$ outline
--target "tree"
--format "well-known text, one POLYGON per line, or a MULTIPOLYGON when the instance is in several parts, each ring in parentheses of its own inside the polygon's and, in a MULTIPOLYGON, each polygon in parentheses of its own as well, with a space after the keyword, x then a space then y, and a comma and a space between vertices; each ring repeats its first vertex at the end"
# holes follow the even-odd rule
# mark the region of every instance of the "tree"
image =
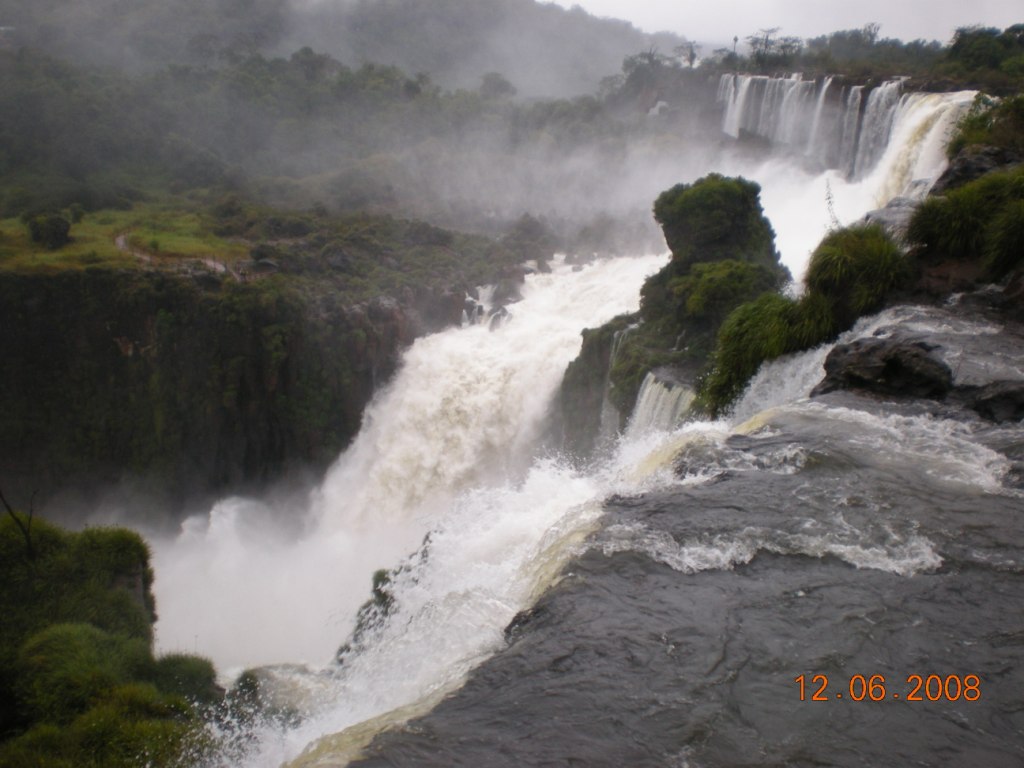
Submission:
POLYGON ((777 28, 760 29, 756 34, 748 36, 746 40, 751 49, 751 56, 757 64, 764 64, 770 55, 775 52, 777 44, 776 35, 781 29, 777 28))
POLYGON ((69 242, 70 222, 59 214, 40 214, 29 219, 28 226, 32 241, 38 243, 51 250, 57 249, 69 242))
POLYGON ((2 491, 0 491, 0 502, 2 502, 8 514, 22 534, 26 543, 26 552, 29 562, 35 562, 36 555, 31 535, 31 531, 34 512, 33 503, 30 502, 27 521, 23 521, 11 506, 3 495, 2 491))
POLYGON ((501 74, 496 72, 489 72, 484 75, 479 90, 480 95, 486 99, 493 99, 510 98, 516 94, 517 90, 511 82, 501 74))
POLYGON ((957 29, 948 52, 948 57, 952 60, 960 62, 970 69, 998 68, 1005 51, 999 40, 1000 30, 993 28, 984 28, 977 26, 963 27, 957 29))
POLYGON ((711 174, 691 184, 680 184, 662 193, 654 203, 654 217, 662 227, 666 241, 680 267, 684 268, 693 263, 718 261, 728 259, 759 264, 775 269, 779 266, 774 244, 774 233, 760 205, 760 185, 742 178, 729 178, 716 174, 711 174))

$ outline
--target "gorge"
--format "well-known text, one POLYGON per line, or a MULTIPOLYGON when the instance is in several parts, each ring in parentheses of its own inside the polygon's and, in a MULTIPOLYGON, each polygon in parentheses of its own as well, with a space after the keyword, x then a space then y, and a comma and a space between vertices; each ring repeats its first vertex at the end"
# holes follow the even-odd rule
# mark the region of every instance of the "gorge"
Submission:
POLYGON ((0 762, 18 768, 441 766, 1021 765, 1024 542, 1019 523, 1024 481, 1024 97, 1012 95, 1024 72, 1024 28, 959 30, 950 46, 877 39, 877 24, 817 39, 788 52, 765 46, 747 58, 721 48, 700 62, 687 40, 524 0, 311 4, 279 0, 166 5, 142 0, 113 21, 113 0, 27 5, 0 26, 0 333, 0 481, 4 640, 0 645, 0 762), (423 30, 457 28, 467 36, 448 49, 423 30), (996 48, 1002 57, 986 70, 966 64, 996 48), (614 76, 605 62, 638 44, 614 76), (376 43, 385 63, 360 60, 376 43))
MULTIPOLYGON (((683 407, 648 381, 624 432, 604 424, 605 442, 589 462, 573 462, 544 427, 565 366, 576 352, 579 328, 635 308, 640 284, 664 259, 613 258, 528 276, 519 301, 496 328, 470 324, 420 339, 409 349, 393 382, 375 397, 359 436, 296 513, 282 514, 269 502, 230 498, 188 521, 176 540, 155 539, 160 644, 205 647, 225 670, 288 660, 256 672, 265 709, 228 761, 253 766, 366 765, 511 765, 577 759, 593 764, 877 763, 948 753, 994 765, 1016 765, 1019 692, 1011 682, 1024 564, 1017 526, 1022 435, 1017 421, 994 423, 956 405, 843 392, 809 399, 831 344, 764 366, 729 417, 676 423, 683 407), (829 703, 802 701, 795 679, 827 675, 829 703), (957 696, 913 697, 913 675, 959 686, 957 696), (884 701, 856 697, 855 675, 885 678, 884 701)), ((974 94, 910 95, 886 102, 889 139, 873 169, 819 174, 812 196, 825 217, 824 181, 834 189, 836 213, 857 216, 899 192, 921 195, 945 163, 937 150, 974 94)), ((840 339, 907 337, 934 347, 961 387, 1024 380, 1018 363, 1024 338, 980 296, 942 307, 899 306, 865 319, 840 339)), ((783 245, 807 237, 806 197, 786 200, 793 221, 772 207, 774 179, 787 190, 809 178, 799 159, 784 155, 749 173, 762 178, 766 207, 783 245)), ((806 256, 786 248, 785 263, 799 275, 806 256)), ((806 114, 817 112, 821 99, 805 99, 806 114)))

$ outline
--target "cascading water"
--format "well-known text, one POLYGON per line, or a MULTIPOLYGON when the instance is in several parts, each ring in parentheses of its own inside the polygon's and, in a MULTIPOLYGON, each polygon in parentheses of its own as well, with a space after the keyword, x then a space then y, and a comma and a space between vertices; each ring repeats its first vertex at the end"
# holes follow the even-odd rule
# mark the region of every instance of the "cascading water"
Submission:
MULTIPOLYGON (((785 152, 752 169, 746 159, 722 160, 721 172, 749 177, 762 185, 762 204, 777 233, 778 248, 794 277, 799 283, 811 252, 833 223, 832 214, 847 225, 898 196, 922 198, 947 166, 944 150, 959 118, 969 109, 976 92, 970 91, 941 94, 911 93, 900 95, 897 80, 873 90, 867 96, 870 108, 861 113, 862 89, 857 85, 844 94, 841 113, 832 113, 825 90, 833 89, 822 80, 816 99, 804 99, 798 112, 804 124, 838 126, 837 130, 818 128, 816 144, 795 146, 796 155, 785 152), (796 161, 805 157, 829 158, 826 171, 802 166, 796 161), (858 174, 846 172, 856 166, 858 174)), ((738 98, 726 104, 723 129, 736 125, 748 131, 752 115, 764 114, 762 101, 779 101, 780 89, 791 88, 794 80, 728 75, 736 83, 720 87, 721 94, 750 93, 742 104, 738 98)), ((752 132, 768 131, 768 124, 755 122, 752 132)), ((772 139, 771 133, 757 134, 772 139)))
MULTIPOLYGON (((612 457, 589 476, 611 499, 563 581, 509 627, 507 648, 480 666, 465 687, 408 727, 374 741, 359 766, 532 765, 754 765, 938 763, 953 754, 995 765, 1019 765, 1024 753, 1019 737, 1020 688, 1011 670, 1019 656, 1019 616, 1024 607, 1024 542, 1018 524, 1021 492, 1009 482, 1021 442, 1021 424, 998 427, 936 407, 846 395, 807 400, 828 349, 823 347, 764 366, 728 421, 626 431, 612 457), (810 700, 820 686, 828 697, 810 700)), ((983 355, 977 372, 957 364, 956 381, 970 384, 979 370, 996 379, 1024 379, 1013 357, 1024 349, 1024 338, 1003 339, 1004 328, 954 308, 898 307, 864 320, 840 340, 922 333, 940 345, 948 364, 983 355), (980 350, 980 337, 995 346, 980 350)), ((343 754, 324 742, 297 766, 343 754)))
MULTIPOLYGON (((856 180, 871 172, 894 142, 889 138, 899 124, 900 116, 920 100, 929 98, 929 94, 902 94, 903 80, 892 80, 870 89, 864 102, 864 86, 855 86, 845 89, 839 101, 831 100, 829 93, 834 78, 826 77, 817 82, 802 80, 799 74, 786 78, 727 74, 722 76, 718 91, 719 102, 723 104, 723 132, 735 138, 743 131, 770 141, 775 146, 797 151, 817 160, 826 168, 837 169, 856 180), (836 126, 838 130, 825 130, 826 126, 836 126)), ((962 101, 961 94, 947 94, 938 97, 958 106, 962 101)))
POLYGON ((901 81, 889 81, 871 90, 868 97, 859 133, 858 147, 854 164, 853 176, 862 176, 875 165, 888 145, 894 119, 894 111, 898 102, 902 85, 901 81))
MULTIPOLYGON (((636 307, 640 283, 665 257, 611 260, 531 277, 506 324, 472 324, 419 340, 407 353, 402 370, 367 410, 363 431, 299 511, 233 498, 186 522, 177 540, 154 542, 161 648, 197 650, 213 656, 225 673, 260 664, 305 661, 316 668, 290 667, 273 672, 298 719, 254 726, 248 743, 229 762, 257 767, 342 765, 385 727, 431 711, 456 737, 421 729, 394 737, 414 743, 411 764, 536 764, 572 758, 590 764, 686 764, 689 747, 679 751, 677 727, 657 714, 670 711, 673 723, 696 721, 693 744, 712 744, 708 765, 745 762, 716 740, 745 738, 728 713, 714 728, 694 702, 718 699, 717 666, 729 666, 734 649, 709 627, 727 627, 729 618, 699 615, 681 629, 672 622, 765 587, 732 586, 737 566, 755 567, 764 553, 794 567, 778 577, 794 600, 827 584, 936 573, 951 556, 941 525, 959 524, 952 512, 935 529, 903 514, 909 489, 921 495, 914 512, 944 500, 992 495, 985 518, 1001 515, 1009 461, 966 426, 926 413, 883 413, 803 400, 820 375, 824 348, 764 367, 728 422, 676 425, 686 392, 649 378, 632 422, 603 463, 581 471, 535 454, 552 396, 579 346, 579 331, 636 307), (454 699, 438 703, 506 642, 504 632, 516 614, 540 598, 551 632, 518 618, 508 632, 532 632, 540 676, 501 666, 534 659, 530 650, 494 657, 454 699), (351 634, 376 569, 390 570, 387 615, 351 634), (681 602, 637 611, 616 579, 628 565, 627 586, 651 579, 660 586, 647 599, 681 602), (621 739, 615 727, 587 728, 607 710, 636 705, 615 723, 633 722, 643 738, 621 739), (565 639, 594 625, 593 652, 563 648, 565 639), (620 616, 637 635, 622 640, 604 624, 620 616), (672 497, 672 514, 640 502, 648 494, 672 497), (582 722, 563 728, 563 701, 573 701, 582 722), (550 588, 570 561, 586 575, 550 588), (634 683, 608 671, 621 658, 629 658, 634 683), (659 664, 693 659, 686 673, 661 673, 659 664), (712 574, 710 579, 678 589, 672 577, 712 574), (795 572, 806 561, 821 565, 809 582, 795 572), (485 736, 515 730, 499 751, 485 736), (327 663, 347 637, 351 639, 341 665, 327 663), (467 711, 487 720, 459 732, 467 711), (870 467, 870 478, 842 473, 854 464, 870 467), (639 745, 657 751, 658 759, 628 752, 639 745), (455 714, 461 696, 474 703, 455 714), (578 606, 559 602, 577 594, 578 606)), ((888 143, 870 171, 854 182, 835 170, 815 177, 783 158, 758 169, 721 167, 762 181, 765 206, 794 275, 825 228, 824 182, 831 184, 840 214, 855 217, 937 171, 947 129, 974 95, 908 95, 875 112, 889 111, 888 143), (806 212, 822 209, 822 227, 815 229, 806 212)), ((842 93, 843 113, 830 114, 831 82, 734 77, 719 84, 729 105, 723 126, 732 136, 765 126, 805 155, 822 158, 828 137, 857 163, 862 93, 857 87, 842 93)), ((910 318, 884 314, 856 330, 873 334, 910 318)), ((1011 551, 991 555, 1023 571, 1011 551)), ((777 761, 804 763, 799 749, 777 761)), ((761 701, 754 717, 779 708, 761 701)), ((916 319, 932 329, 939 320, 925 315, 916 319)), ((779 666, 792 679, 795 660, 779 666)), ((756 683, 741 693, 755 701, 756 683)))
MULTIPOLYGON (((527 279, 523 300, 510 308, 512 319, 494 330, 475 324, 420 339, 406 354, 400 374, 369 406, 361 433, 312 496, 306 510, 276 509, 247 499, 225 499, 207 515, 189 519, 177 540, 154 542, 155 592, 161 608, 157 642, 165 650, 202 648, 226 673, 261 664, 303 661, 319 665, 329 660, 350 632, 376 569, 394 568, 429 539, 418 566, 394 579, 396 617, 376 644, 345 664, 341 677, 315 683, 328 691, 302 705, 318 714, 281 741, 267 740, 253 759, 255 765, 275 765, 295 755, 319 733, 337 731, 448 688, 499 641, 505 625, 557 571, 566 544, 595 514, 596 485, 551 462, 535 463, 531 450, 542 433, 549 403, 567 365, 579 350, 581 329, 635 308, 643 278, 665 261, 663 256, 602 261, 574 271, 567 265, 527 279), (301 519, 299 531, 279 521, 301 519)), ((294 685, 301 688, 308 677, 297 672, 294 685)))
POLYGON ((653 430, 671 430, 677 425, 693 401, 695 394, 689 387, 671 381, 665 382, 654 373, 648 373, 642 383, 637 398, 637 402, 629 422, 627 434, 634 436, 644 434, 653 430))

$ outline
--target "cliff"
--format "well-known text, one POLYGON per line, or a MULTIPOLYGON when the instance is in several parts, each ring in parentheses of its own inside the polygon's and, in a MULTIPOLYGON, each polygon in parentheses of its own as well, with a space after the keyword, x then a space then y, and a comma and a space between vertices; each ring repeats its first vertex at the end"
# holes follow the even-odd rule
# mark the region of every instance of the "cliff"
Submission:
POLYGON ((253 489, 298 468, 323 469, 358 431, 364 405, 395 370, 402 349, 419 335, 459 321, 473 284, 506 276, 515 257, 480 239, 484 246, 449 253, 443 269, 431 247, 419 246, 416 255, 438 266, 432 278, 410 269, 412 249, 372 253, 364 270, 358 252, 301 257, 300 246, 278 247, 270 274, 242 281, 209 270, 175 271, 160 268, 0 271, 0 357, 6 364, 0 387, 0 476, 7 493, 26 497, 38 489, 45 497, 63 489, 87 491, 119 484, 177 504, 208 494, 253 489), (345 261, 337 270, 327 261, 345 261))

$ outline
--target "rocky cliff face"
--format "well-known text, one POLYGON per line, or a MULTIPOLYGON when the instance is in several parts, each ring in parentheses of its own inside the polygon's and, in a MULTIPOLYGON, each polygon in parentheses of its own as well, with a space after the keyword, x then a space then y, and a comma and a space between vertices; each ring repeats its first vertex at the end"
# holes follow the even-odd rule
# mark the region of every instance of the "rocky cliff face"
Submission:
POLYGON ((464 290, 404 292, 399 299, 385 297, 347 306, 327 292, 313 293, 282 276, 247 283, 199 281, 166 273, 85 271, 50 275, 0 274, 0 358, 5 362, 0 390, 0 479, 6 492, 21 497, 40 490, 41 499, 61 489, 93 489, 125 482, 176 504, 195 496, 256 487, 298 467, 323 468, 349 442, 359 428, 362 411, 377 386, 391 377, 402 351, 417 335, 460 320, 464 290))
POLYGON ((680 184, 658 196, 653 211, 673 255, 668 265, 644 282, 639 313, 617 318, 598 329, 585 332, 580 356, 570 365, 563 382, 561 397, 564 448, 581 458, 592 454, 599 431, 605 392, 623 422, 632 414, 644 377, 656 369, 670 370, 672 378, 693 391, 699 373, 705 367, 720 325, 734 308, 782 285, 789 277, 774 248, 774 233, 760 206, 760 186, 744 179, 711 174, 691 184, 680 184))

